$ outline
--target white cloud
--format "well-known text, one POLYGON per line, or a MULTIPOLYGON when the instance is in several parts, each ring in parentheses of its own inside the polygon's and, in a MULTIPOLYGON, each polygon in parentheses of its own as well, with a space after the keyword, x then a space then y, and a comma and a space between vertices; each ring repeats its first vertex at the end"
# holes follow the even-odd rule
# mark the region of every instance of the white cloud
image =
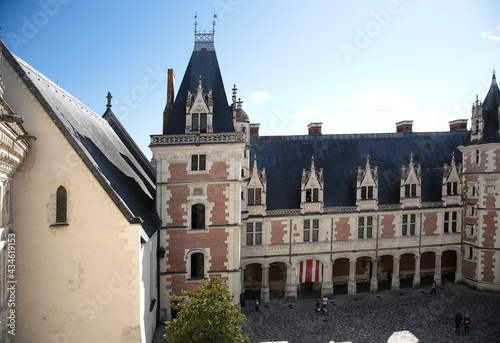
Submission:
POLYGON ((332 108, 346 108, 352 105, 352 102, 351 102, 347 100, 341 99, 342 100, 338 100, 336 103, 332 105, 332 108))
POLYGON ((302 108, 298 111, 298 115, 299 117, 310 116, 314 115, 318 113, 318 110, 314 108, 302 108))
POLYGON ((356 92, 354 95, 354 99, 360 100, 363 104, 363 114, 387 114, 397 116, 403 115, 411 119, 419 110, 418 106, 408 101, 393 90, 379 89, 372 89, 366 92, 356 92))
POLYGON ((252 102, 259 103, 266 99, 270 98, 270 96, 269 92, 265 91, 254 91, 249 97, 252 102))
MULTIPOLYGON (((481 36, 483 39, 487 38, 494 41, 495 42, 500 42, 500 36, 497 35, 497 36, 494 35, 494 31, 488 31, 490 32, 485 32, 481 33, 481 36)), ((498 30, 500 30, 500 26, 499 25, 498 30)))

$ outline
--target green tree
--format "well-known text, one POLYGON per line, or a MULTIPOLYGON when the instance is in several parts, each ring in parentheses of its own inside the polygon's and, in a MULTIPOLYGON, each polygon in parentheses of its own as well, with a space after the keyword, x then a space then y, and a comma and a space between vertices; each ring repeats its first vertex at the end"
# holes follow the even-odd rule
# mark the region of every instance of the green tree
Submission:
POLYGON ((239 324, 244 322, 246 318, 240 311, 239 305, 231 303, 234 297, 230 292, 225 282, 215 276, 208 280, 204 280, 198 288, 194 291, 182 291, 181 296, 171 296, 172 308, 179 311, 175 319, 170 322, 166 322, 166 333, 164 336, 169 343, 205 343, 209 342, 220 343, 250 343, 249 337, 243 337, 239 324))

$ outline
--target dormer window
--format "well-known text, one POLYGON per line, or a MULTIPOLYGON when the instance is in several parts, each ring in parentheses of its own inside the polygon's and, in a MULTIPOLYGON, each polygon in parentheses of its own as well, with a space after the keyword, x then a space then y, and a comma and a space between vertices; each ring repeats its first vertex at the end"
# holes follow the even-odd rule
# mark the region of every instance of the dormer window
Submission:
POLYGON ((417 191, 417 184, 406 184, 405 187, 405 197, 416 197, 417 191))
POLYGON ((202 113, 198 114, 199 113, 193 113, 192 116, 192 131, 198 131, 201 133, 206 133, 207 131, 207 115, 206 113, 202 113))
POLYGON ((447 195, 458 195, 458 182, 454 181, 456 182, 448 182, 447 185, 447 195))
POLYGON ((248 191, 248 205, 260 205, 261 203, 261 188, 249 188, 248 191))
POLYGON ((361 199, 373 199, 373 186, 362 186, 361 189, 361 199))
POLYGON ((319 192, 318 188, 308 188, 310 189, 306 189, 306 202, 318 202, 319 200, 319 192))

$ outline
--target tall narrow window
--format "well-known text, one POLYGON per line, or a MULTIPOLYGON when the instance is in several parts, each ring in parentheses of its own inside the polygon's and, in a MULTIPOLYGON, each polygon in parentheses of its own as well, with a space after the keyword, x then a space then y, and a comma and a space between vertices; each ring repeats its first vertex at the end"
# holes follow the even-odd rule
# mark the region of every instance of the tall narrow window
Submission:
POLYGON ((310 220, 304 220, 303 229, 303 241, 305 242, 309 242, 310 240, 310 220))
POLYGON ((207 114, 205 113, 201 113, 200 116, 200 133, 206 133, 207 131, 207 114))
POLYGON ((372 238, 373 228, 373 217, 369 216, 367 217, 359 217, 358 220, 358 237, 359 239, 368 238, 372 238))
POLYGON ((204 276, 204 255, 201 253, 195 253, 191 255, 191 278, 203 278, 204 276))
POLYGON ((445 212, 444 221, 444 233, 455 232, 457 232, 457 217, 458 219, 457 211, 453 211, 451 212, 445 212))
POLYGON ((404 214, 402 217, 402 236, 411 235, 415 235, 416 229, 416 214, 412 214, 408 215, 409 214, 404 214))
POLYGON ((248 205, 260 205, 261 203, 261 189, 259 188, 249 188, 248 191, 248 205))
POLYGON ((205 227, 205 206, 202 204, 196 204, 191 207, 191 228, 194 229, 204 229, 205 227))
POLYGON ((206 168, 206 155, 192 155, 191 162, 191 169, 192 171, 205 170, 206 168))
POLYGON ((196 113, 194 114, 192 114, 192 130, 197 131, 198 129, 198 114, 196 113))
POLYGON ((408 184, 406 185, 405 186, 405 197, 416 197, 416 184, 408 184))
POLYGON ((457 195, 458 193, 458 182, 448 182, 447 185, 447 195, 457 195))
POLYGON ((362 186, 361 189, 361 199, 373 199, 373 186, 362 186))
POLYGON ((313 219, 313 224, 312 237, 312 241, 318 241, 319 235, 319 219, 313 219))
POLYGON ((56 223, 63 223, 67 222, 67 193, 66 189, 62 186, 59 186, 56 193, 56 223))
POLYGON ((255 244, 258 245, 262 244, 262 222, 258 222, 256 223, 255 224, 255 232, 254 229, 254 223, 247 223, 247 227, 246 244, 249 245, 255 244))
POLYGON ((478 164, 479 164, 480 160, 480 154, 479 150, 476 150, 475 153, 475 163, 478 164))
POLYGON ((319 193, 318 188, 313 188, 311 189, 306 189, 306 202, 318 202, 319 197, 319 193))

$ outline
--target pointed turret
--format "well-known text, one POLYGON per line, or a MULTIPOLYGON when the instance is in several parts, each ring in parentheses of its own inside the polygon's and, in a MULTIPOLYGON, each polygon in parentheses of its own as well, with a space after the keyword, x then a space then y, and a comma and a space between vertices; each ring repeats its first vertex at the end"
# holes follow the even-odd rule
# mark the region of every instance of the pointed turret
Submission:
POLYGON ((471 141, 472 144, 478 144, 495 143, 500 142, 499 129, 499 117, 500 95, 500 90, 496 78, 495 71, 493 71, 491 86, 482 104, 480 104, 476 99, 476 103, 473 107, 472 120, 476 120, 479 124, 474 128, 473 126, 471 141))
MULTIPOLYGON (((174 134, 185 134, 187 126, 192 127, 192 123, 188 123, 186 117, 186 105, 188 100, 188 93, 197 95, 200 73, 203 78, 203 86, 207 94, 212 93, 213 109, 213 118, 212 128, 214 133, 229 132, 234 132, 233 115, 227 99, 214 45, 214 29, 210 32, 205 32, 201 33, 196 29, 197 22, 195 22, 195 45, 187 68, 176 96, 175 100, 172 105, 170 113, 164 125, 163 134, 167 135, 174 134)), ((215 26, 215 20, 213 24, 215 26)))

